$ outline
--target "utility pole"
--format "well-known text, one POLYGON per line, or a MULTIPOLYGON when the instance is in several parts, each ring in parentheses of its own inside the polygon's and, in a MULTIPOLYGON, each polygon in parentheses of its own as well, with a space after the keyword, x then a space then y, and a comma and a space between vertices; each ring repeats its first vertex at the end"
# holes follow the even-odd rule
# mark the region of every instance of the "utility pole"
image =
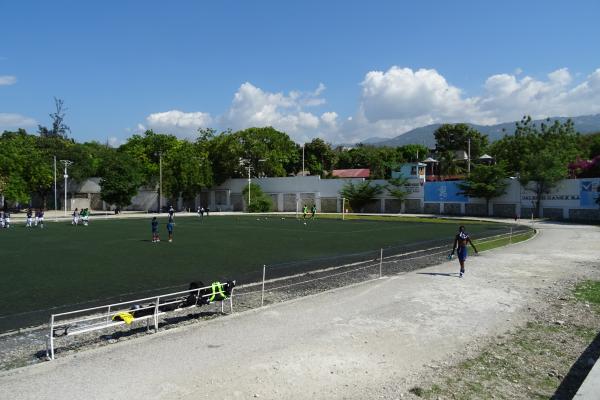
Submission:
POLYGON ((60 160, 60 161, 64 166, 64 181, 65 179, 64 188, 64 214, 66 217, 67 213, 67 186, 68 180, 67 182, 68 176, 68 167, 72 165, 73 163, 72 161, 68 160, 60 160))
POLYGON ((302 176, 305 176, 305 144, 303 144, 302 149, 302 176))
POLYGON ((468 152, 467 169, 467 174, 470 175, 470 171, 471 155, 471 140, 472 139, 468 138, 468 152))
POLYGON ((54 177, 54 205, 55 211, 58 211, 57 198, 57 163, 56 156, 53 156, 54 177))
POLYGON ((163 185, 162 180, 162 152, 163 151, 159 152, 159 214, 162 210, 162 189, 163 185))
POLYGON ((156 156, 157 154, 159 158, 159 187, 158 206, 158 213, 161 213, 162 209, 162 158, 162 151, 159 151, 153 154, 156 156))
POLYGON ((251 200, 251 166, 250 163, 247 167, 248 173, 248 208, 249 208, 251 200))

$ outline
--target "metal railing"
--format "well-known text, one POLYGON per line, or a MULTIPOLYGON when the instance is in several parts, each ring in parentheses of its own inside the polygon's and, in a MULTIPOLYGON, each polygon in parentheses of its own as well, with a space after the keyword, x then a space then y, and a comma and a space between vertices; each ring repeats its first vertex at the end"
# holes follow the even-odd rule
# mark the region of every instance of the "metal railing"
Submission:
MULTIPOLYGON (((213 292, 202 294, 203 291, 212 290, 212 286, 205 287, 197 288, 160 295, 100 306, 54 314, 50 316, 46 347, 46 357, 50 360, 54 359, 55 353, 55 339, 64 336, 73 336, 81 334, 146 320, 149 331, 151 320, 155 331, 158 331, 159 325, 158 318, 167 312, 188 309, 211 303, 203 300, 214 296, 213 292), (132 320, 128 322, 124 320, 114 320, 121 313, 128 313, 132 316, 132 320), (194 301, 188 304, 187 300, 192 294, 194 301)), ((233 287, 231 287, 229 296, 220 300, 221 306, 221 312, 225 312, 223 302, 229 299, 230 313, 233 313, 233 287)))

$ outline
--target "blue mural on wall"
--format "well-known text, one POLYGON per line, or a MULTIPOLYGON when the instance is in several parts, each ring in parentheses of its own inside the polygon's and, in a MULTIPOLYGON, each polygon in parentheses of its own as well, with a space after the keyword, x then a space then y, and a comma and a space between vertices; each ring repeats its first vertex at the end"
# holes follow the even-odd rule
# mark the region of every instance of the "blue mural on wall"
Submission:
POLYGON ((461 191, 457 185, 461 181, 445 181, 441 182, 426 182, 424 188, 425 202, 448 202, 469 203, 469 198, 458 193, 461 191))
POLYGON ((580 183, 580 207, 590 207, 595 208, 599 206, 597 200, 600 195, 600 185, 598 180, 582 180, 580 183))

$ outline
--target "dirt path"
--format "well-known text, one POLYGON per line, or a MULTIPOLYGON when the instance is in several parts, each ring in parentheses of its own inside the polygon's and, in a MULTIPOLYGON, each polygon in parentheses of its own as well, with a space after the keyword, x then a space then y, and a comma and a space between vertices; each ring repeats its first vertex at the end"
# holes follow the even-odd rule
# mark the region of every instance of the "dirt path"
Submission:
POLYGON ((538 293, 548 288, 559 287, 565 281, 588 276, 598 278, 597 264, 600 257, 600 229, 596 227, 552 224, 544 224, 538 237, 528 242, 489 252, 468 260, 466 278, 458 279, 455 274, 458 264, 454 262, 336 290, 305 298, 163 332, 136 340, 82 352, 45 363, 0 374, 0 399, 52 399, 56 398, 131 399, 265 398, 322 399, 400 398, 408 390, 401 382, 434 364, 450 363, 474 351, 489 338, 526 323, 527 311, 544 300, 538 293))

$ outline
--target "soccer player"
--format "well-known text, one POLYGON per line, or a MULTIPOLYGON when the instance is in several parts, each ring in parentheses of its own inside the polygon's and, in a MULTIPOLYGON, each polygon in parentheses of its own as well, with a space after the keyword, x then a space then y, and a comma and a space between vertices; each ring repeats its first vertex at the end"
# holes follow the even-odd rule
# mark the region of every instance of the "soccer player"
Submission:
POLYGON ((73 213, 72 216, 72 225, 77 226, 79 222, 80 214, 78 208, 76 208, 73 213))
POLYGON ((26 221, 26 227, 32 227, 33 225, 33 214, 31 208, 29 208, 27 212, 26 221))
POLYGON ((465 226, 460 226, 457 234, 454 241, 452 253, 450 254, 450 258, 454 253, 456 249, 459 262, 460 266, 460 270, 459 277, 462 278, 465 272, 464 264, 467 257, 467 244, 470 244, 473 248, 476 254, 479 254, 469 235, 465 230, 465 226))
POLYGON ((10 228, 10 223, 11 221, 10 214, 9 212, 5 212, 4 215, 4 227, 6 228, 10 228))
POLYGON ((4 211, 0 211, 0 228, 5 228, 5 216, 4 211))
POLYGON ((35 224, 37 226, 39 225, 42 230, 44 227, 44 211, 41 209, 39 209, 36 215, 36 219, 35 224))
POLYGON ((173 240, 173 234, 174 222, 173 215, 169 215, 167 225, 168 234, 168 238, 169 242, 172 242, 173 240))
POLYGON ((156 217, 153 217, 151 224, 152 230, 152 241, 153 243, 160 242, 159 234, 158 229, 158 222, 156 217))
POLYGON ((84 226, 88 226, 89 218, 89 212, 88 208, 86 208, 82 210, 81 214, 81 218, 84 226))
POLYGON ((316 213, 317 209, 316 204, 313 204, 311 208, 311 219, 313 219, 314 221, 316 213))
POLYGON ((306 218, 308 212, 308 208, 307 205, 304 205, 303 208, 303 219, 307 219, 306 218))

